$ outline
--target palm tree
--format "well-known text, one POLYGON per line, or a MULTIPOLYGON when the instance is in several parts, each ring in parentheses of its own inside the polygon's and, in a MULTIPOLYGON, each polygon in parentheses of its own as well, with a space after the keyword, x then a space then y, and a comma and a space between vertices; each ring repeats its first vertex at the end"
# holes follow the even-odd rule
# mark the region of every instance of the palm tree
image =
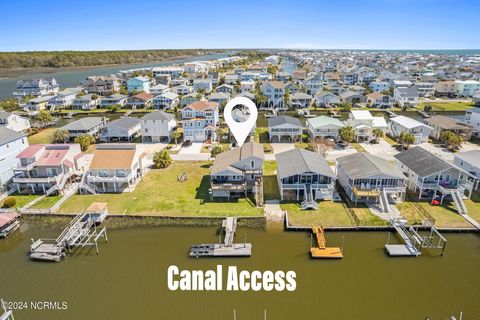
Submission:
POLYGON ((344 127, 339 130, 340 138, 341 140, 346 142, 347 144, 347 145, 354 140, 355 134, 355 129, 351 126, 348 126, 344 127))
POLYGON ((181 137, 181 134, 178 129, 174 131, 171 136, 172 136, 172 139, 174 139, 175 143, 176 146, 177 144, 178 139, 181 137))
POLYGON ((410 132, 406 132, 405 134, 404 132, 403 141, 404 146, 407 150, 409 147, 409 146, 415 142, 415 136, 411 133, 410 132))
POLYGON ((40 121, 42 125, 42 127, 45 127, 48 123, 52 121, 53 119, 52 115, 47 111, 45 110, 41 110, 37 115, 36 117, 38 121, 40 121))
POLYGON ((160 151, 155 153, 154 155, 153 162, 154 162, 155 168, 159 169, 162 168, 166 168, 172 163, 172 159, 169 153, 164 149, 163 149, 160 151))
POLYGON ((373 129, 372 133, 375 138, 375 140, 379 140, 377 139, 382 138, 384 137, 384 133, 380 128, 376 128, 374 129, 373 129))
POLYGON ((55 134, 55 141, 60 142, 67 143, 69 139, 70 135, 69 136, 69 131, 64 129, 58 129, 55 134))
POLYGON ((79 144, 81 148, 82 151, 86 151, 91 144, 95 141, 95 138, 92 136, 88 134, 83 134, 81 135, 76 137, 74 141, 74 142, 79 144))

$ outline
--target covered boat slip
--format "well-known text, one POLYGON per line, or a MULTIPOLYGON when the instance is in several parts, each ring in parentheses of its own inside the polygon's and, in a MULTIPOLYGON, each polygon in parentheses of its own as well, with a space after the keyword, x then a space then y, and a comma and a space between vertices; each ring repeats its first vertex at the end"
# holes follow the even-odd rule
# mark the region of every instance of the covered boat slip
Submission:
POLYGON ((69 224, 56 239, 46 239, 42 238, 35 241, 32 238, 32 244, 30 248, 30 258, 36 260, 49 261, 53 261, 57 262, 64 258, 67 252, 71 252, 75 248, 83 248, 87 246, 94 247, 98 255, 98 238, 103 237, 108 243, 106 228, 97 229, 97 225, 101 224, 108 213, 107 208, 105 203, 92 203, 86 211, 75 216, 69 224))
POLYGON ((5 238, 19 228, 20 222, 18 221, 19 215, 18 213, 0 213, 0 238, 5 238))

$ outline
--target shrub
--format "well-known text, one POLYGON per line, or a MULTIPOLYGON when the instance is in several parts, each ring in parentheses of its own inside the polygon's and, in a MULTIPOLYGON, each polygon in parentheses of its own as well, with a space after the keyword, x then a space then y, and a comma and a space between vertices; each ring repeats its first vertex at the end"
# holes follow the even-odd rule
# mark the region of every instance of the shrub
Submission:
POLYGON ((16 199, 14 197, 10 196, 9 196, 4 200, 3 204, 3 208, 11 208, 15 206, 16 204, 16 199))

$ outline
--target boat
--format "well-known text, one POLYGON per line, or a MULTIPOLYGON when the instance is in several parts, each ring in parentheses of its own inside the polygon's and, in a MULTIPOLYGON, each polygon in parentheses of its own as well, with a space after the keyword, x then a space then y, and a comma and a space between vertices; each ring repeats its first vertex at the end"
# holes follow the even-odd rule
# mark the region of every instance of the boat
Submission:
POLYGON ((1 214, 0 215, 0 238, 5 238, 11 234, 20 227, 20 223, 18 219, 19 215, 16 213, 3 213, 1 214))

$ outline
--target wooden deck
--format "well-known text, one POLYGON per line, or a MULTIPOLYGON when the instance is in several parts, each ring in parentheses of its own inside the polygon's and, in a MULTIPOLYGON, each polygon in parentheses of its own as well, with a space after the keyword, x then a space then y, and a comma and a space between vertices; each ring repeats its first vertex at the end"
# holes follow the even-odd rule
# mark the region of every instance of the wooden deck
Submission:
POLYGON ((316 242, 316 246, 310 248, 310 253, 312 258, 329 259, 339 259, 343 258, 343 253, 341 247, 326 247, 326 241, 323 228, 321 225, 316 227, 312 227, 312 232, 315 236, 316 242))

